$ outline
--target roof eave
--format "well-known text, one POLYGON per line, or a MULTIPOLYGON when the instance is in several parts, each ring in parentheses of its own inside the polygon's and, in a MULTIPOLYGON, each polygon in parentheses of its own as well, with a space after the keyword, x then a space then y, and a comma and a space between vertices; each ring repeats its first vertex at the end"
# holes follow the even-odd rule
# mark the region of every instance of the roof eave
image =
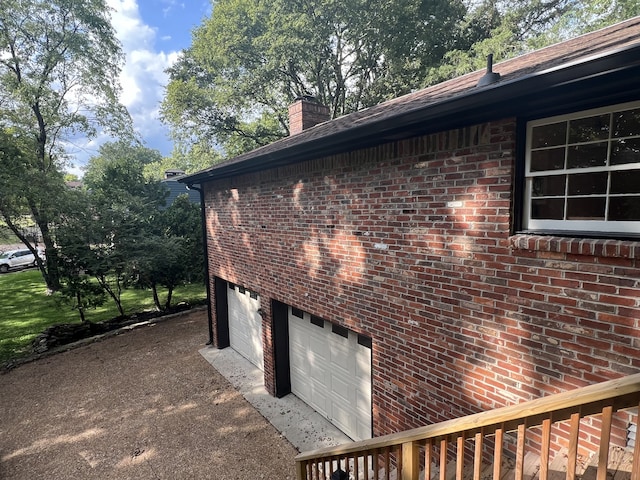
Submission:
POLYGON ((257 155, 242 161, 223 164, 179 179, 181 183, 194 184, 273 168, 324 156, 332 155, 417 135, 417 131, 424 134, 509 116, 519 116, 528 102, 534 102, 541 111, 557 105, 559 99, 568 104, 574 103, 578 105, 585 92, 589 92, 590 96, 610 92, 614 97, 623 94, 640 93, 640 87, 637 80, 640 76, 640 44, 610 52, 510 80, 506 79, 498 83, 482 88, 474 88, 434 103, 423 105, 397 115, 369 121, 342 131, 317 138, 262 155, 257 155))

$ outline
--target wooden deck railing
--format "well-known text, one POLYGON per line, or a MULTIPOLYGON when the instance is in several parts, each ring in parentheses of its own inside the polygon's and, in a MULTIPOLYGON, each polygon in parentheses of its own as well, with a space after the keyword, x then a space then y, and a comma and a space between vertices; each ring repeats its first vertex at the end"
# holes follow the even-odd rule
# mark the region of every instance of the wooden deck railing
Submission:
MULTIPOLYGON (((350 471, 352 478, 368 480, 469 479, 501 478, 505 458, 511 457, 514 464, 515 480, 525 480, 525 453, 531 446, 527 436, 535 437, 538 450, 539 462, 538 480, 549 480, 552 431, 555 441, 566 445, 566 479, 574 479, 576 475, 581 422, 586 417, 598 416, 599 442, 596 480, 606 480, 612 419, 615 412, 640 406, 640 373, 626 377, 553 395, 516 405, 476 414, 395 434, 299 454, 296 458, 297 480, 330 480, 332 472, 339 468, 350 471), (490 463, 488 476, 486 463, 490 463), (562 427, 552 428, 562 422, 562 427)), ((634 449, 630 480, 640 480, 640 441, 636 441, 634 449)))

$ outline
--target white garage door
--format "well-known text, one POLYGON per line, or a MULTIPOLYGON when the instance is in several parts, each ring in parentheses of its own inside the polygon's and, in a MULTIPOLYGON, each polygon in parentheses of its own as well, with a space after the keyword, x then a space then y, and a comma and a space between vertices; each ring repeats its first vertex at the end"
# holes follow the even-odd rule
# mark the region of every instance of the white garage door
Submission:
POLYGON ((263 371, 264 369, 262 332, 262 317, 258 312, 260 308, 260 299, 258 294, 242 287, 230 283, 228 291, 229 338, 231 347, 263 371))
POLYGON ((354 440, 371 438, 372 425, 371 420, 371 349, 370 340, 344 328, 340 327, 296 309, 289 307, 289 340, 291 383, 292 392, 308 404, 354 440))

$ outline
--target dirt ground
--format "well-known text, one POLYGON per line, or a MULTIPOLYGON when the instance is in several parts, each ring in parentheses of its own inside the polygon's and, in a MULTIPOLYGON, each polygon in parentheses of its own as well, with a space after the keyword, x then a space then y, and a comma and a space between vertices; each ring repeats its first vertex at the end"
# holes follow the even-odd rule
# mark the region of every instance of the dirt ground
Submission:
POLYGON ((0 376, 0 479, 264 479, 282 480, 295 478, 294 457, 297 452, 197 351, 206 343, 206 312, 198 311, 126 332, 108 339, 20 366, 0 376))

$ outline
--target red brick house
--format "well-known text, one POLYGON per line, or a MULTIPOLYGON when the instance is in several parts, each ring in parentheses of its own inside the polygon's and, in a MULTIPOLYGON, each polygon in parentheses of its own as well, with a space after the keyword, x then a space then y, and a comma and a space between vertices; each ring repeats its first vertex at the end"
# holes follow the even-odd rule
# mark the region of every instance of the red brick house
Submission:
MULTIPOLYGON (((212 343, 219 348, 232 346, 264 370, 265 388, 276 397, 294 392, 355 439, 389 433, 510 404, 640 371, 640 17, 617 25, 501 63, 478 85, 485 72, 476 72, 328 122, 323 108, 304 98, 291 107, 292 136, 184 178, 184 182, 203 186, 210 281, 212 343), (313 117, 303 129, 307 112, 313 117)), ((613 435, 623 437, 626 425, 621 421, 613 435)))

